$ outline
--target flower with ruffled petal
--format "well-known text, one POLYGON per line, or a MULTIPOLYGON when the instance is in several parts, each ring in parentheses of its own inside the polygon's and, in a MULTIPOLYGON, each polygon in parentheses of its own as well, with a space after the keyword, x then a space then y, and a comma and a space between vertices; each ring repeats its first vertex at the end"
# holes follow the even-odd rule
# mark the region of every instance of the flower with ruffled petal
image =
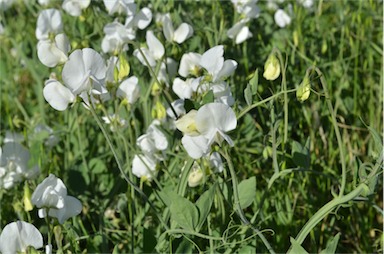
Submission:
POLYGON ((121 14, 123 13, 129 16, 134 14, 136 11, 136 5, 134 2, 134 0, 103 0, 105 6, 108 11, 108 14, 111 15, 115 13, 121 14))
POLYGON ((64 86, 58 81, 54 79, 50 79, 45 82, 44 90, 43 88, 43 94, 46 101, 55 109, 59 111, 63 111, 66 110, 69 104, 75 102, 76 98, 76 97, 71 91, 71 90, 64 86))
POLYGON ((63 24, 60 12, 56 9, 46 9, 41 12, 38 17, 37 22, 36 31, 35 33, 38 40, 48 40, 51 34, 55 35, 61 33, 63 30, 63 24))
POLYGON ((138 79, 135 75, 131 77, 126 79, 120 84, 116 93, 116 96, 126 100, 129 104, 132 104, 136 102, 140 95, 140 87, 138 84, 138 79))
POLYGON ((182 23, 175 31, 173 25, 169 12, 163 16, 163 32, 165 37, 167 41, 171 42, 175 42, 179 44, 183 43, 186 39, 190 38, 193 34, 193 27, 190 25, 186 23, 182 23))
POLYGON ((149 155, 145 155, 139 154, 141 155, 135 155, 133 160, 132 163, 132 173, 139 178, 148 179, 152 179, 152 177, 156 175, 156 159, 149 155))
POLYGON ((242 19, 226 32, 229 38, 234 39, 236 44, 239 44, 252 37, 252 33, 249 30, 249 28, 246 23, 247 23, 247 21, 243 19, 242 19))
POLYGON ((63 224, 68 218, 78 215, 82 211, 82 206, 79 200, 71 196, 67 196, 67 189, 62 180, 58 178, 55 175, 51 174, 39 184, 32 195, 31 200, 33 204, 40 208, 38 213, 40 218, 43 218, 47 216, 47 209, 49 216, 54 217, 58 219, 59 223, 63 224))
POLYGON ((80 16, 83 9, 87 8, 89 5, 91 1, 92 0, 64 0, 62 7, 66 12, 72 16, 80 16))
POLYGON ((281 9, 279 9, 275 12, 274 17, 275 23, 281 28, 283 28, 290 24, 291 23, 291 19, 289 15, 283 10, 281 9))
POLYGON ((60 64, 65 63, 68 59, 68 53, 71 47, 68 39, 65 34, 59 34, 55 36, 54 41, 48 40, 40 40, 37 45, 37 54, 39 59, 45 66, 50 67, 54 67, 60 64))
POLYGON ((164 46, 161 43, 155 36, 152 31, 148 30, 146 34, 146 40, 148 48, 141 48, 141 53, 138 49, 134 50, 133 55, 137 57, 140 62, 147 67, 147 63, 144 58, 145 57, 149 64, 149 66, 154 67, 156 66, 156 61, 161 59, 163 56, 165 52, 164 46))
POLYGON ((83 49, 78 49, 71 53, 68 60, 63 67, 62 76, 64 83, 71 91, 74 95, 78 95, 85 91, 95 90, 100 93, 105 93, 106 89, 104 86, 104 81, 106 74, 106 66, 104 61, 100 54, 94 50, 90 48, 85 48, 83 49))
POLYGON ((0 252, 3 254, 12 254, 21 252, 25 253, 30 245, 31 246, 36 249, 43 248, 43 239, 42 235, 37 228, 33 225, 29 223, 22 221, 17 221, 8 224, 4 227, 1 233, 0 238, 0 252))
POLYGON ((192 74, 192 75, 197 76, 201 68, 200 64, 199 64, 201 59, 201 55, 197 53, 190 52, 190 53, 183 54, 183 55, 180 61, 180 64, 178 72, 180 76, 185 77, 185 78, 192 74))

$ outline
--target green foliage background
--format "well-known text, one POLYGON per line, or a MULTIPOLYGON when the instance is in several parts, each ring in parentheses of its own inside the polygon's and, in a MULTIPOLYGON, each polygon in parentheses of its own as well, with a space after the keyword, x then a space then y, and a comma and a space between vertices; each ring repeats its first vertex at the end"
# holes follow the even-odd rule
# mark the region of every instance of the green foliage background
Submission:
MULTIPOLYGON (((70 194, 79 198, 84 206, 81 214, 55 230, 55 245, 64 251, 79 252, 188 252, 207 251, 227 253, 237 252, 242 253, 267 252, 264 245, 250 229, 241 225, 232 204, 232 187, 229 173, 212 175, 203 186, 181 190, 179 179, 184 162, 191 163, 186 153, 176 151, 180 144, 181 133, 166 133, 171 146, 167 159, 161 166, 157 183, 142 183, 134 177, 134 182, 141 187, 165 220, 169 219, 169 205, 161 199, 176 190, 191 202, 186 206, 193 206, 200 196, 216 183, 214 200, 207 221, 199 232, 215 237, 224 237, 225 241, 210 241, 197 235, 180 234, 166 234, 154 211, 122 178, 104 137, 89 111, 78 105, 63 112, 54 111, 43 99, 42 88, 51 71, 40 63, 36 54, 35 26, 38 14, 43 8, 33 1, 18 1, 13 7, 1 14, 1 20, 5 26, 5 33, 0 38, 1 136, 8 130, 23 133, 35 163, 40 165, 42 173, 39 179, 25 183, 33 191, 37 184, 51 172, 62 178, 70 194), (60 139, 60 143, 51 150, 43 145, 44 136, 32 135, 37 124, 48 124, 60 139)), ((383 4, 379 1, 316 1, 312 12, 291 1, 294 15, 291 25, 281 30, 274 24, 273 12, 266 9, 266 2, 260 1, 261 16, 251 23, 252 38, 239 45, 227 38, 226 32, 238 17, 230 1, 137 1, 140 8, 151 4, 152 13, 170 13, 175 24, 186 22, 193 26, 196 34, 181 46, 166 44, 166 52, 178 61, 185 52, 202 52, 218 44, 225 44, 225 58, 235 60, 240 64, 229 82, 236 101, 237 114, 246 105, 243 93, 254 71, 259 69, 259 81, 254 103, 281 91, 280 81, 271 82, 262 78, 264 63, 274 46, 280 50, 286 63, 287 89, 297 88, 309 66, 316 65, 323 73, 327 81, 331 101, 334 107, 346 154, 347 176, 346 192, 350 191, 359 183, 358 168, 364 163, 375 163, 382 152, 368 127, 380 134, 383 129, 383 43, 383 4)), ((309 99, 303 103, 298 102, 293 93, 289 95, 289 110, 288 141, 283 154, 282 144, 283 96, 255 108, 239 120, 237 129, 231 134, 236 146, 229 151, 239 181, 252 178, 256 187, 256 195, 244 212, 251 222, 260 229, 276 252, 286 252, 290 246, 290 237, 295 237, 308 219, 333 198, 332 192, 337 193, 341 174, 340 153, 327 106, 318 77, 311 80, 313 91, 309 99), (268 184, 274 172, 273 159, 275 155, 280 166, 293 171, 276 179, 269 189, 268 184)), ((369 253, 382 251, 383 204, 382 199, 383 183, 380 171, 375 192, 367 198, 347 203, 330 214, 316 226, 302 246, 309 252, 318 252, 326 247, 327 241, 340 232, 337 252, 369 253)), ((106 14, 102 1, 94 1, 83 13, 84 20, 62 13, 65 32, 71 40, 73 49, 87 47, 100 51, 104 25, 114 20, 106 14)), ((144 133, 151 120, 151 110, 160 96, 149 96, 141 99, 127 115, 130 125, 127 131, 115 135, 113 141, 128 173, 133 156, 137 151, 135 145, 137 137, 144 133)), ((44 222, 37 217, 36 210, 25 212, 22 205, 24 184, 20 184, 1 196, 1 228, 9 222, 20 219, 32 222, 45 234, 48 230, 44 222)), ((131 69, 131 75, 137 75, 145 95, 153 81, 149 73, 132 55, 133 49, 131 45, 127 54, 131 69)), ((161 28, 152 21, 150 28, 164 42, 161 28)), ((145 43, 145 30, 137 33, 137 42, 145 43)), ((51 7, 61 8, 60 2, 53 2, 51 7)))

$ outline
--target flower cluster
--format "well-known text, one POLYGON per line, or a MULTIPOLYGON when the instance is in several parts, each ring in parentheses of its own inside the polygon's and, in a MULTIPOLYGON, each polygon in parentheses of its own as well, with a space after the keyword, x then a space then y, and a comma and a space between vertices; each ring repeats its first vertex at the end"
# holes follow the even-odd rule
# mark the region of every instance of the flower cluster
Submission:
POLYGON ((8 132, 4 140, 4 144, 2 148, 0 148, 0 189, 9 189, 17 183, 22 181, 25 179, 32 179, 38 176, 40 170, 38 166, 36 165, 31 168, 28 167, 30 156, 29 150, 22 145, 23 137, 20 135, 8 132))
POLYGON ((236 12, 240 14, 240 20, 234 24, 227 32, 227 36, 232 39, 234 39, 236 44, 239 44, 252 37, 253 36, 249 29, 248 24, 251 20, 259 17, 260 13, 260 9, 256 4, 257 0, 231 0, 235 8, 236 12))

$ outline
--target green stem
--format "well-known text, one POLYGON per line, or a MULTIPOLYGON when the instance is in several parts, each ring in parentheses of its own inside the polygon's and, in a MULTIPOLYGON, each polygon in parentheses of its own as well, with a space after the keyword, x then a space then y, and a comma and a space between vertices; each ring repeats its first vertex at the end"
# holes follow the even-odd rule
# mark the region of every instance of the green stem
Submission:
POLYGON ((325 205, 312 216, 300 231, 296 237, 295 239, 297 243, 301 245, 307 236, 314 227, 326 216, 336 207, 353 199, 360 195, 363 191, 365 191, 368 187, 367 185, 363 183, 358 186, 358 187, 348 194, 344 196, 335 198, 331 201, 329 202, 325 205))
POLYGON ((297 88, 293 89, 292 89, 279 92, 261 101, 255 103, 242 110, 238 116, 237 115, 237 120, 238 120, 250 111, 255 108, 261 105, 266 103, 267 102, 272 100, 284 94, 293 93, 291 92, 296 92, 297 88))
POLYGON ((119 158, 118 158, 116 150, 113 145, 110 137, 108 133, 101 122, 101 121, 95 111, 92 104, 90 104, 89 107, 90 110, 97 123, 103 134, 112 152, 120 172, 129 185, 130 185, 139 193, 155 212, 156 215, 165 228, 168 229, 168 227, 159 214, 160 214, 146 195, 127 175, 124 171, 122 165, 119 158))
POLYGON ((263 233, 253 226, 245 216, 243 211, 240 205, 239 195, 238 190, 238 186, 236 174, 231 160, 227 150, 223 151, 225 152, 220 152, 222 156, 226 159, 231 176, 232 183, 234 196, 235 201, 236 211, 239 217, 243 224, 250 227, 260 238, 268 250, 271 254, 275 254, 274 250, 273 249, 270 245, 266 238, 264 237, 263 233))
POLYGON ((171 235, 174 234, 185 234, 194 235, 201 238, 215 240, 219 241, 223 241, 223 238, 219 237, 215 237, 207 235, 202 234, 194 231, 192 231, 181 229, 172 229, 170 230, 166 230, 165 234, 166 233, 167 233, 171 235))
MULTIPOLYGON (((284 155, 285 153, 285 145, 287 141, 288 133, 288 97, 287 93, 284 93, 284 133, 282 145, 284 155)), ((279 49, 275 48, 274 49, 275 53, 276 52, 279 59, 281 69, 282 79, 282 91, 287 91, 286 76, 286 65, 283 60, 282 55, 279 49)))
POLYGON ((346 170, 345 153, 344 155, 343 143, 338 125, 336 117, 331 100, 327 87, 327 83, 322 72, 316 67, 312 67, 308 68, 307 72, 314 70, 320 77, 320 82, 322 86, 326 98, 326 102, 329 110, 331 114, 331 118, 332 122, 335 132, 340 152, 340 157, 342 169, 342 177, 340 190, 339 195, 339 197, 343 196, 346 184, 346 177, 347 175, 346 170))

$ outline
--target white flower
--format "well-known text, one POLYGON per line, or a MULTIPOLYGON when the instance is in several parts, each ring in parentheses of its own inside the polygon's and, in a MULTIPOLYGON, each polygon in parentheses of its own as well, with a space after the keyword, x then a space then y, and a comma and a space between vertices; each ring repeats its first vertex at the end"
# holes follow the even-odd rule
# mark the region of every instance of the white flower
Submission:
POLYGON ((197 136, 201 134, 197 131, 195 118, 196 118, 197 111, 193 109, 192 109, 185 115, 180 118, 176 121, 175 122, 176 128, 185 134, 189 136, 197 136))
POLYGON ((235 101, 232 95, 230 88, 226 82, 222 81, 223 82, 216 83, 211 86, 211 89, 213 92, 215 100, 215 102, 219 102, 224 104, 228 106, 232 106, 233 105, 235 101))
POLYGON ((20 144, 15 142, 6 142, 0 151, 0 188, 9 189, 15 184, 25 179, 31 179, 35 177, 39 172, 39 168, 37 165, 31 168, 28 168, 28 164, 30 157, 29 151, 20 144))
POLYGON ((176 76, 178 64, 177 63, 174 59, 170 58, 166 58, 166 63, 162 62, 157 77, 158 81, 161 82, 165 83, 168 87, 169 85, 170 80, 171 80, 176 76))
POLYGON ((13 132, 7 131, 6 130, 6 134, 4 139, 3 142, 6 143, 10 142, 21 143, 24 141, 24 136, 21 134, 13 132))
MULTIPOLYGON (((176 118, 180 116, 185 114, 186 112, 184 106, 184 100, 182 99, 178 99, 174 101, 171 104, 173 108, 174 109, 177 116, 176 117, 171 107, 168 107, 166 111, 168 116, 173 119, 176 120, 176 118)), ((174 128, 174 126, 171 127, 174 128)))
POLYGON ((212 77, 212 83, 217 81, 222 80, 229 76, 234 72, 237 67, 237 62, 233 60, 224 60, 223 54, 224 52, 224 48, 221 44, 206 51, 202 56, 199 63, 212 77))
POLYGON ((204 137, 208 139, 210 144, 215 141, 220 145, 223 139, 227 141, 231 147, 234 145, 232 139, 225 133, 235 129, 237 125, 237 121, 236 116, 233 110, 228 106, 222 103, 208 103, 201 107, 197 112, 195 119, 196 124, 196 128, 204 137))
POLYGON ((38 0, 38 3, 41 5, 45 6, 50 5, 48 4, 52 1, 50 0, 38 0))
POLYGON ((45 82, 45 85, 43 90, 43 94, 46 101, 55 109, 59 111, 63 111, 66 110, 69 104, 74 102, 76 98, 76 97, 68 88, 64 86, 58 81, 53 79, 50 79, 45 82))
POLYGON ((84 9, 88 7, 91 1, 92 0, 64 0, 62 7, 66 12, 72 16, 80 16, 81 14, 82 9, 84 9))
POLYGON ((61 16, 60 12, 56 9, 46 9, 41 12, 38 17, 37 22, 36 31, 35 33, 38 40, 45 40, 49 39, 49 35, 52 34, 56 35, 57 34, 61 33, 63 30, 63 25, 61 16))
POLYGON ((190 99, 192 96, 193 90, 192 83, 193 79, 186 79, 185 81, 179 78, 175 78, 173 82, 173 84, 172 88, 175 93, 179 98, 184 99, 190 99))
POLYGON ((128 16, 133 15, 136 11, 136 5, 134 2, 134 0, 103 0, 105 6, 108 11, 108 14, 111 15, 115 13, 121 14, 123 13, 127 15, 128 16))
POLYGON ((41 234, 37 228, 33 225, 29 223, 22 221, 18 221, 7 224, 2 231, 0 237, 0 252, 3 254, 12 254, 21 252, 26 253, 27 247, 31 246, 38 249, 43 247, 43 238, 41 234))
POLYGON ((171 42, 175 42, 179 44, 183 43, 186 39, 190 38, 193 34, 193 30, 192 26, 186 23, 182 23, 175 31, 173 25, 171 18, 168 12, 163 18, 163 32, 165 37, 167 41, 171 42))
POLYGON ((34 133, 38 134, 42 134, 43 133, 47 135, 48 136, 45 141, 44 144, 49 147, 53 147, 54 146, 59 142, 59 138, 56 136, 55 135, 53 131, 49 126, 40 124, 36 126, 34 130, 34 133))
POLYGON ((0 0, 0 10, 6 10, 13 5, 13 4, 15 0, 0 0))
POLYGON ((54 41, 48 40, 40 40, 37 45, 37 54, 39 59, 45 66, 50 67, 54 67, 60 64, 65 63, 68 59, 68 53, 70 50, 70 44, 68 39, 65 34, 59 34, 55 36, 54 41))
POLYGON ((216 169, 216 171, 220 173, 223 172, 224 168, 222 160, 220 154, 218 152, 214 152, 210 155, 209 159, 210 165, 211 167, 216 169))
POLYGON ((236 11, 244 16, 248 19, 253 19, 258 18, 260 14, 260 10, 258 6, 256 4, 257 0, 231 0, 231 2, 235 5, 236 9, 236 11))
POLYGON ((62 76, 64 83, 71 91, 74 95, 78 95, 84 91, 90 91, 91 89, 95 90, 100 93, 105 93, 104 81, 106 74, 106 66, 103 59, 98 52, 90 48, 85 48, 81 50, 78 49, 71 53, 68 60, 63 67, 62 76))
POLYGON ((138 84, 138 78, 135 76, 129 77, 131 78, 126 79, 120 84, 116 93, 116 96, 127 100, 129 104, 132 104, 136 102, 140 95, 140 88, 138 84))
POLYGON ((193 74, 196 76, 200 69, 201 68, 199 64, 201 59, 201 55, 200 54, 191 52, 192 53, 188 53, 184 54, 183 55, 180 61, 180 66, 178 71, 179 75, 186 78, 188 75, 193 74))
POLYGON ((148 155, 135 155, 133 160, 132 163, 132 173, 139 178, 152 179, 152 176, 156 175, 156 160, 150 156, 148 155))
POLYGON ((165 151, 168 147, 168 142, 165 135, 163 133, 157 126, 160 124, 159 121, 155 120, 151 124, 148 128, 146 134, 141 135, 137 140, 137 144, 144 153, 145 154, 149 155, 154 156, 158 159, 162 160, 162 156, 158 155, 157 154, 158 151, 162 151, 161 152, 165 151))
MULTIPOLYGON (((150 23, 152 20, 152 12, 149 8, 145 7, 144 7, 133 17, 132 22, 133 26, 138 28, 141 30, 145 29, 150 23)), ((128 22, 126 23, 131 23, 129 22, 128 22)))
POLYGON ((151 67, 155 67, 156 65, 156 61, 161 59, 163 56, 165 52, 164 46, 161 43, 154 35, 152 31, 148 30, 146 34, 146 40, 148 48, 141 48, 142 53, 141 53, 138 49, 134 50, 133 55, 136 56, 143 65, 147 66, 147 64, 143 57, 142 52, 143 53, 148 62, 151 67))
POLYGON ((131 30, 117 21, 112 22, 114 23, 110 23, 106 25, 105 24, 104 30, 105 36, 102 41, 102 49, 104 53, 106 53, 119 52, 119 51, 128 49, 127 45, 126 44, 129 40, 133 40, 135 37, 135 33, 132 28, 131 30))
POLYGON ((239 44, 243 42, 249 38, 252 37, 252 33, 249 31, 249 27, 246 24, 246 20, 242 19, 226 32, 229 38, 234 39, 236 44, 239 44))
POLYGON ((289 15, 283 10, 281 9, 279 9, 275 12, 274 17, 275 23, 281 28, 283 28, 291 23, 291 19, 289 15))
POLYGON ((210 151, 210 147, 209 140, 203 136, 202 135, 196 136, 194 136, 184 135, 181 141, 185 149, 190 157, 194 159, 198 159, 202 157, 207 155, 210 151))
POLYGON ((114 132, 118 129, 116 128, 123 129, 127 127, 127 121, 123 119, 121 119, 118 115, 112 114, 113 115, 103 116, 102 119, 106 124, 112 125, 110 126, 110 130, 113 132, 114 132))
POLYGON ((37 187, 31 197, 32 204, 36 205, 39 208, 44 208, 39 210, 39 217, 41 218, 45 217, 47 213, 45 209, 48 209, 48 215, 52 217, 56 217, 61 224, 65 222, 69 218, 79 214, 81 212, 82 206, 79 200, 71 196, 67 196, 67 189, 62 180, 58 178, 55 175, 51 174, 46 178, 37 187))

